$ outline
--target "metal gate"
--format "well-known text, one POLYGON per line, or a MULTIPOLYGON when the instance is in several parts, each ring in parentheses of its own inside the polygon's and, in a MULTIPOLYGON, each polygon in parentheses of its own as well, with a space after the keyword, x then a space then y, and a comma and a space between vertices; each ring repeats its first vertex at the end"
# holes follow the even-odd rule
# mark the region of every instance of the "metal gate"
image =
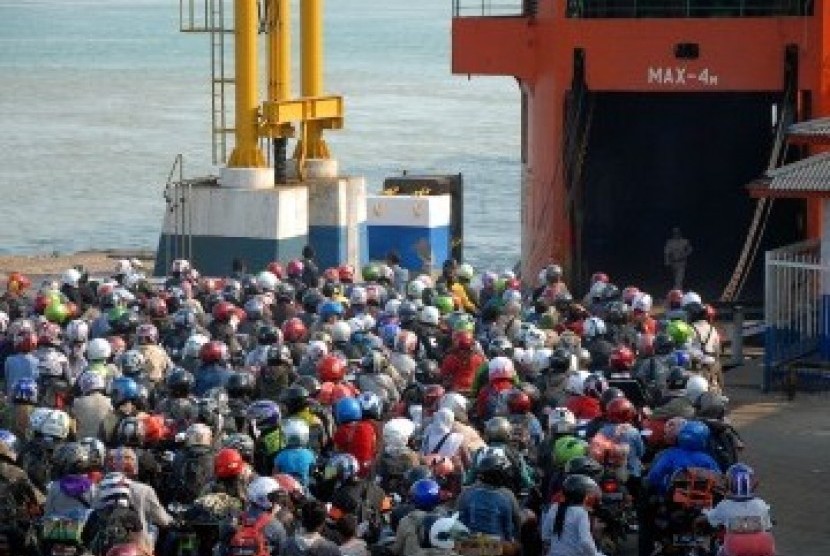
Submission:
POLYGON ((810 240, 766 252, 765 269, 765 355, 764 390, 774 388, 789 379, 793 362, 803 358, 825 359, 830 355, 827 351, 828 340, 828 313, 823 301, 826 297, 822 290, 822 278, 825 273, 830 273, 830 267, 821 265, 820 244, 819 240, 810 240))

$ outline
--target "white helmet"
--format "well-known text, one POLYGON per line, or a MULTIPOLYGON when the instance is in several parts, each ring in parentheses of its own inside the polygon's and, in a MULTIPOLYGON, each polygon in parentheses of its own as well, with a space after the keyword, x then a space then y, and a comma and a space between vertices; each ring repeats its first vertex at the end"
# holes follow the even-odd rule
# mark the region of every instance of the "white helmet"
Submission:
POLYGON ((436 307, 430 306, 425 306, 421 311, 419 317, 419 321, 423 324, 438 326, 440 322, 440 311, 436 307))
POLYGON ((279 279, 271 272, 266 270, 261 272, 257 275, 256 281, 257 285, 261 290, 266 291, 274 291, 279 283, 279 279))
POLYGON ((530 366, 534 372, 540 373, 549 367, 551 357, 553 353, 553 350, 549 348, 541 348, 535 350, 533 353, 533 358, 530 366))
POLYGON ((520 365, 525 368, 531 368, 533 364, 536 350, 528 348, 520 351, 518 357, 514 357, 515 361, 520 365))
POLYGON ((121 259, 116 262, 115 269, 115 275, 125 275, 131 273, 132 269, 132 266, 129 260, 125 259, 121 259))
POLYGON ((308 424, 305 421, 295 418, 284 420, 282 427, 282 431, 285 441, 287 447, 303 447, 307 446, 309 441, 310 431, 308 424))
POLYGON ((263 510, 269 510, 273 509, 276 502, 276 494, 280 491, 280 487, 276 480, 267 476, 260 476, 253 480, 248 486, 247 493, 249 502, 254 505, 263 510))
POLYGON ((208 337, 202 334, 192 334, 185 342, 182 352, 183 356, 194 359, 199 357, 199 354, 203 346, 210 341, 208 337))
POLYGON ((590 317, 584 321, 583 334, 585 338, 590 339, 598 336, 602 336, 606 334, 607 329, 604 321, 598 317, 590 317))
POLYGON ((542 330, 532 325, 525 333, 524 338, 525 347, 533 349, 543 348, 547 340, 547 335, 544 330, 542 330))
POLYGON ((69 322, 66 329, 66 334, 67 340, 73 343, 84 343, 88 341, 89 335, 89 324, 84 320, 80 319, 76 319, 69 322))
POLYGON ((112 355, 112 349, 110 344, 106 339, 100 338, 92 339, 87 346, 86 351, 87 359, 91 361, 105 361, 112 355))
POLYGON ((103 506, 124 505, 130 505, 132 493, 130 486, 131 482, 125 474, 118 472, 111 472, 104 477, 99 485, 96 497, 96 501, 103 506))
POLYGON ((384 310, 388 315, 392 315, 397 316, 399 308, 401 304, 401 299, 390 299, 385 305, 384 310))
POLYGON ((458 278, 463 279, 468 281, 473 279, 474 274, 474 270, 473 266, 467 263, 462 263, 458 268, 456 272, 458 278))
POLYGON ((398 417, 391 419, 384 424, 382 433, 385 446, 391 446, 402 447, 406 446, 415 429, 415 425, 410 419, 398 417))
POLYGON ((80 390, 83 395, 89 395, 95 391, 99 391, 103 392, 106 388, 106 382, 103 375, 94 371, 84 371, 79 377, 77 381, 80 390))
POLYGON ((450 551, 454 549, 456 539, 463 537, 469 534, 469 529, 462 523, 458 519, 458 512, 449 517, 443 517, 436 520, 429 529, 429 543, 432 548, 450 551))
POLYGON ((182 259, 175 259, 171 264, 170 269, 171 273, 185 273, 190 270, 191 266, 188 260, 182 259))
POLYGON ((701 395, 709 391, 709 384, 707 379, 700 375, 693 375, 689 377, 686 385, 685 394, 686 398, 693 403, 696 403, 701 395))
POLYGON ((421 280, 417 279, 410 281, 407 285, 407 296, 412 299, 421 299, 425 288, 424 284, 421 280))
POLYGON ((577 396, 583 395, 584 389, 584 385, 586 378, 591 374, 587 371, 581 370, 573 373, 568 377, 565 386, 565 392, 577 396))
POLYGON ((211 447, 213 440, 213 435, 211 430, 207 425, 200 423, 194 423, 187 428, 185 432, 185 445, 191 447, 196 446, 211 447))
POLYGON ((681 301, 681 306, 684 307, 691 304, 702 304, 702 300, 701 296, 697 293, 693 291, 688 291, 682 296, 681 301))
POLYGON ((512 302, 522 303, 522 296, 520 291, 513 289, 508 289, 503 292, 502 297, 502 302, 505 304, 512 302))
POLYGON ((81 272, 74 268, 70 268, 63 272, 61 279, 61 284, 71 287, 78 287, 80 280, 82 275, 81 272))
POLYGON ((52 410, 46 407, 35 407, 29 417, 29 424, 30 430, 35 431, 40 431, 41 426, 49 414, 52 410))
POLYGON ((5 333, 8 329, 10 323, 10 319, 8 315, 5 311, 0 311, 0 333, 5 333))
POLYGON ((39 427, 36 431, 43 435, 59 439, 66 439, 70 431, 71 423, 71 419, 64 411, 53 409, 46 414, 39 427))
POLYGON ((367 313, 354 317, 361 322, 363 331, 370 331, 374 329, 376 325, 376 321, 372 315, 367 313))
POLYGON ((577 421, 575 415, 570 409, 563 407, 555 407, 549 413, 548 420, 548 424, 551 431, 558 434, 566 434, 571 433, 576 426, 577 421))
POLYGON ((603 281, 597 281, 592 284, 587 297, 594 299, 601 298, 606 286, 607 286, 607 282, 603 281))
POLYGON ((632 309, 636 311, 647 313, 651 311, 653 305, 653 301, 651 296, 644 292, 639 292, 634 298, 632 302, 632 309))
POLYGON ((442 397, 439 403, 439 409, 449 409, 454 412, 459 411, 466 412, 468 408, 468 400, 462 395, 456 392, 449 392, 442 397))
POLYGON ((423 284, 425 288, 433 288, 435 284, 431 276, 426 274, 421 274, 415 279, 423 284))
POLYGON ((352 305, 364 305, 367 303, 368 299, 367 293, 365 288, 360 286, 356 286, 352 288, 349 296, 349 300, 352 305))
POLYGON ((331 329, 331 333, 332 341, 337 342, 348 342, 351 336, 352 332, 352 328, 350 322, 338 321, 333 325, 331 329))
POLYGON ((308 344, 307 355, 311 361, 318 361, 325 357, 328 353, 328 348, 325 342, 318 340, 313 340, 308 344))

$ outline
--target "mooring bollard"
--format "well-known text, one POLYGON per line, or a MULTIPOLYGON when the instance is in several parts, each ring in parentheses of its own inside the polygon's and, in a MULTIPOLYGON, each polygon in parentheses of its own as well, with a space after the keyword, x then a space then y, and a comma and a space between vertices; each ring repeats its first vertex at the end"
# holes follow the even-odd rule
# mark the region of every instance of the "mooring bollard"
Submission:
POLYGON ((743 335, 744 313, 744 308, 738 304, 733 307, 733 325, 731 335, 731 350, 732 352, 731 365, 734 366, 742 365, 744 361, 743 350, 743 335))

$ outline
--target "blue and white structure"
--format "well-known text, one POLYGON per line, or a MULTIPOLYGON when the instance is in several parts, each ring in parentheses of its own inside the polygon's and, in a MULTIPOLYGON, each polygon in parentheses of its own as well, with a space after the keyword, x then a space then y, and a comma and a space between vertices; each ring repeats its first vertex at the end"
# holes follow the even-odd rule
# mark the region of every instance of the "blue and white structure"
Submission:
POLYGON ((383 260, 389 250, 394 249, 400 253, 402 266, 413 272, 430 272, 441 267, 443 261, 449 257, 451 244, 450 222, 451 202, 450 195, 423 196, 399 195, 367 196, 368 256, 374 260, 383 260))
POLYGON ((308 242, 315 249, 317 261, 321 268, 333 267, 346 263, 359 267, 369 259, 366 250, 366 186, 364 177, 334 177, 313 179, 307 182, 309 194, 308 201, 308 242))

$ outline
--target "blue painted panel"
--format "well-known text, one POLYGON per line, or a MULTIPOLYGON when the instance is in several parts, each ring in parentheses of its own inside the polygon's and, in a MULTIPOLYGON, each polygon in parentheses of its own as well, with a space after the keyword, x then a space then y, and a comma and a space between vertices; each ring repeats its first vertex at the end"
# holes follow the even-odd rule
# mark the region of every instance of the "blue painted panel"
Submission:
MULTIPOLYGON (((275 260, 285 261, 292 258, 300 258, 303 247, 308 243, 307 235, 277 240, 269 239, 213 236, 193 236, 191 261, 196 269, 205 276, 225 276, 231 273, 233 260, 240 257, 246 261, 249 271, 253 273, 265 268, 268 263, 275 260)), ((161 234, 154 271, 154 275, 160 276, 166 274, 172 260, 181 257, 173 246, 169 260, 167 256, 167 242, 169 237, 173 240, 171 244, 175 246, 177 242, 174 235, 161 234)))
POLYGON ((394 249, 400 253, 402 266, 413 272, 429 271, 440 268, 443 262, 449 257, 450 249, 450 235, 449 226, 442 226, 433 228, 392 226, 383 225, 377 226, 369 224, 368 229, 368 257, 373 260, 383 260, 389 250, 394 249))
POLYGON ((313 225, 309 227, 309 243, 315 250, 319 268, 324 269, 330 267, 335 267, 345 262, 347 257, 348 231, 347 227, 313 225))

